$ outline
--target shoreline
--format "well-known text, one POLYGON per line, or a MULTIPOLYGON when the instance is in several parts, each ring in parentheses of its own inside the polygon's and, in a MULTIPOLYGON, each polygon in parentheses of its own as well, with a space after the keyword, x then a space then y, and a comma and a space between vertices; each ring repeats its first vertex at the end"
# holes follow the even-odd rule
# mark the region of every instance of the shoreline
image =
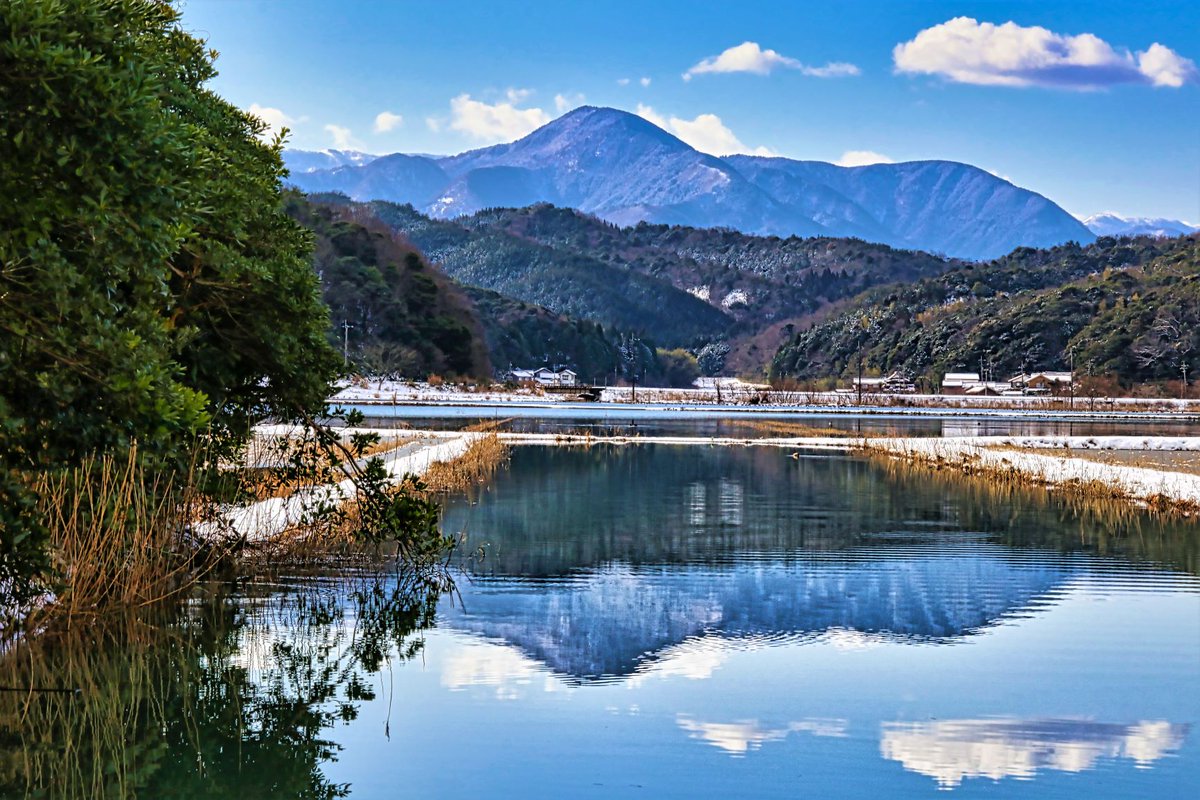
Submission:
MULTIPOLYGON (((983 436, 961 437, 722 437, 654 435, 609 435, 495 432, 498 439, 509 446, 551 446, 634 445, 768 447, 793 450, 796 458, 803 451, 835 451, 885 457, 938 469, 948 469, 990 480, 1011 481, 1089 496, 1118 499, 1157 510, 1168 510, 1187 516, 1200 516, 1200 474, 1170 469, 1168 465, 1150 467, 1106 462, 1074 455, 1078 452, 1167 453, 1200 453, 1200 436, 983 436)), ((420 431, 420 435, 430 441, 426 447, 435 451, 446 443, 463 439, 460 431, 420 431)), ((259 429, 262 435, 288 435, 289 426, 270 426, 259 429)), ((345 429, 345 433, 387 433, 388 429, 363 428, 345 429)))
POLYGON ((374 388, 348 385, 328 400, 331 405, 377 408, 461 407, 468 408, 581 410, 599 414, 602 409, 734 414, 752 413, 932 416, 980 416, 989 414, 1059 416, 1066 418, 1157 418, 1200 422, 1200 400, 1168 398, 1054 397, 1037 396, 981 397, 958 395, 887 395, 866 393, 860 398, 852 393, 785 390, 752 384, 731 384, 719 393, 714 388, 639 388, 635 393, 627 387, 604 387, 598 401, 583 401, 568 395, 545 394, 530 388, 504 390, 383 381, 374 388))
MULTIPOLYGON (((332 407, 371 409, 382 408, 403 409, 475 409, 505 412, 516 410, 564 412, 579 412, 578 417, 619 417, 625 414, 675 414, 698 417, 771 416, 787 416, 901 418, 999 418, 1034 419, 1052 421, 1085 421, 1090 420, 1159 421, 1200 423, 1200 402, 1196 407, 1178 411, 1156 409, 1136 410, 1073 410, 987 407, 959 408, 940 406, 833 406, 811 405, 705 405, 670 403, 629 403, 514 400, 499 402, 489 400, 461 401, 416 400, 403 402, 355 400, 351 402, 330 400, 332 407)), ((422 417, 418 414, 377 415, 364 410, 367 417, 382 418, 422 417)))

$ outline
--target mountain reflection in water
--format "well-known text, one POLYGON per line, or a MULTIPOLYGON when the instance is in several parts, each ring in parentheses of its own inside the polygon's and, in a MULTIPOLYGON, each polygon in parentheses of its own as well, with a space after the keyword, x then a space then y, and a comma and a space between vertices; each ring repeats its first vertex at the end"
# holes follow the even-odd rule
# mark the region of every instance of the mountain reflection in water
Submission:
POLYGON ((683 565, 670 570, 614 565, 573 574, 569 580, 530 583, 485 579, 464 590, 463 604, 442 608, 443 625, 506 641, 562 675, 582 680, 630 675, 668 646, 702 635, 788 642, 839 629, 904 640, 948 642, 1039 604, 1053 602, 1054 588, 1073 572, 1068 564, 1025 564, 1006 558, 1000 547, 984 545, 941 551, 927 544, 891 552, 860 551, 838 558, 779 561, 735 561, 720 569, 683 565))
MULTIPOLYGON (((467 531, 469 543, 486 553, 462 588, 461 603, 442 603, 442 624, 510 644, 569 680, 594 681, 631 675, 653 662, 663 650, 699 635, 793 642, 837 630, 902 641, 951 643, 1011 617, 1018 618, 1054 603, 1062 587, 1104 568, 1106 563, 1060 551, 1075 531, 1063 521, 1072 512, 1041 500, 1023 505, 977 492, 952 493, 920 474, 883 482, 875 464, 840 456, 794 459, 776 448, 678 448, 646 445, 622 448, 599 447, 583 452, 554 448, 525 448, 517 451, 510 471, 480 498, 453 506, 446 515, 447 529, 467 531), (1019 537, 1027 539, 1020 550, 1009 546, 1019 537)), ((1102 542, 1076 538, 1073 549, 1120 548, 1122 524, 1138 525, 1139 541, 1148 541, 1141 521, 1118 518, 1102 542)))

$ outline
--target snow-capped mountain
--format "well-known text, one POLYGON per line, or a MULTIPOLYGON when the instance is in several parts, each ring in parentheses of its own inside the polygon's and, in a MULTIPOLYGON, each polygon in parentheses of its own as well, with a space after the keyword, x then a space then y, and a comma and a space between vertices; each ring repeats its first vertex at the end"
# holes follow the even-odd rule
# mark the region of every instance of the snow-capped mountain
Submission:
POLYGON ((1162 218, 1126 217, 1113 212, 1104 212, 1087 217, 1081 221, 1097 236, 1123 236, 1146 235, 1171 238, 1200 231, 1200 227, 1193 226, 1183 221, 1162 218))
POLYGON ((356 167, 365 165, 375 160, 378 156, 357 151, 328 149, 321 151, 284 150, 283 157, 285 165, 293 175, 337 168, 347 166, 356 167))
POLYGON ((434 217, 451 218, 491 207, 519 207, 541 202, 575 208, 623 226, 643 221, 704 227, 728 227, 752 234, 850 237, 966 258, 986 259, 1007 253, 1017 246, 1045 247, 1068 241, 1091 242, 1095 237, 1088 228, 1048 199, 969 165, 941 160, 844 168, 825 163, 749 156, 714 157, 698 151, 640 116, 610 108, 580 107, 516 141, 441 158, 397 155, 324 169, 296 168, 313 162, 297 160, 290 180, 305 191, 340 191, 357 200, 384 199, 410 203, 434 217))

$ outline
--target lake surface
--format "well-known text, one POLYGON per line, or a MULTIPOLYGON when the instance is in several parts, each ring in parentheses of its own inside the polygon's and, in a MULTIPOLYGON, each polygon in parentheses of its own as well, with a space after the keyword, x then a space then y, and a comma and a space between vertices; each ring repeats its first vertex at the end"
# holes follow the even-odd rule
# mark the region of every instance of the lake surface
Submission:
POLYGON ((1200 541, 1196 524, 1165 522, 1131 510, 1073 505, 1036 491, 1006 489, 843 455, 796 454, 776 448, 638 447, 523 447, 485 490, 449 503, 444 526, 460 535, 458 593, 439 597, 385 573, 353 580, 294 577, 274 585, 213 590, 169 621, 5 665, 0 684, 78 686, 82 695, 0 696, 0 797, 36 768, 34 784, 60 796, 217 797, 361 798, 886 797, 1186 798, 1200 786, 1200 541))
POLYGON ((1106 417, 1074 412, 959 410, 917 413, 886 407, 832 411, 826 407, 671 406, 616 403, 569 404, 548 402, 540 405, 348 405, 343 408, 361 411, 371 425, 454 430, 473 425, 503 421, 504 430, 527 433, 543 433, 677 435, 747 438, 768 436, 817 435, 822 428, 869 435, 923 436, 1052 435, 1111 435, 1178 436, 1198 435, 1200 424, 1195 417, 1145 413, 1116 413, 1106 417), (811 432, 785 431, 771 425, 775 423, 806 426, 811 432))

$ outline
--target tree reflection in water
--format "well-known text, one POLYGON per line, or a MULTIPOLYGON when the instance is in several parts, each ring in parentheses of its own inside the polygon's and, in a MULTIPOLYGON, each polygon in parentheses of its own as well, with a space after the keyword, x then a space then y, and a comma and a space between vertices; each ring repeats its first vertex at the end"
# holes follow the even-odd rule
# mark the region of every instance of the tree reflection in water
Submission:
POLYGON ((222 586, 183 608, 91 627, 80 627, 9 648, 0 663, 0 796, 38 798, 328 798, 347 797, 350 786, 332 783, 323 775, 322 764, 337 758, 340 747, 327 736, 333 726, 355 719, 360 702, 375 698, 371 675, 421 652, 423 631, 432 626, 437 599, 447 587, 444 579, 391 575, 302 581, 270 593, 232 595, 222 586))

